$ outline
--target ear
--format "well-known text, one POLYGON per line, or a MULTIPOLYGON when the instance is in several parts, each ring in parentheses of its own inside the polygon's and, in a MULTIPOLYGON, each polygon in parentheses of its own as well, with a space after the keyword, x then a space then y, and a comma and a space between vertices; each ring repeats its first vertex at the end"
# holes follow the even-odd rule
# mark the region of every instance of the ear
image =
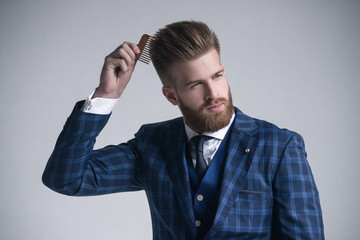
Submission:
POLYGON ((163 86, 162 88, 162 92, 164 96, 165 96, 168 101, 174 105, 178 105, 178 97, 174 88, 167 86, 163 86))

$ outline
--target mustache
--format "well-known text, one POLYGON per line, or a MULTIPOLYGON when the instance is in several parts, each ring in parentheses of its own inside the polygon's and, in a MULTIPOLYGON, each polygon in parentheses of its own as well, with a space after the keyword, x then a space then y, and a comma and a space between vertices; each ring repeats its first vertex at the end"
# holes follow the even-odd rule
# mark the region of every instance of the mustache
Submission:
POLYGON ((201 106, 201 110, 203 110, 207 108, 212 106, 213 105, 217 104, 222 103, 226 104, 227 102, 226 98, 219 98, 211 100, 210 100, 206 102, 201 106))

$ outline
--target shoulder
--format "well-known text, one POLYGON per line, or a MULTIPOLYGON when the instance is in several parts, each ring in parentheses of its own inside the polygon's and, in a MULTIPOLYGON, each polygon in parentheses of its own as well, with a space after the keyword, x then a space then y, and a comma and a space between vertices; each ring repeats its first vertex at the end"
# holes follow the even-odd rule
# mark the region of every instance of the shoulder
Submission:
POLYGON ((143 135, 156 136, 160 136, 164 134, 165 133, 177 131, 184 131, 184 124, 182 116, 177 118, 160 122, 152 123, 145 124, 141 126, 136 136, 143 135))
POLYGON ((260 140, 267 140, 281 142, 288 142, 292 138, 303 138, 299 134, 293 131, 286 128, 281 128, 275 124, 262 119, 254 118, 245 114, 241 111, 239 109, 235 108, 236 117, 234 123, 234 128, 238 129, 239 131, 244 132, 249 135, 260 140))

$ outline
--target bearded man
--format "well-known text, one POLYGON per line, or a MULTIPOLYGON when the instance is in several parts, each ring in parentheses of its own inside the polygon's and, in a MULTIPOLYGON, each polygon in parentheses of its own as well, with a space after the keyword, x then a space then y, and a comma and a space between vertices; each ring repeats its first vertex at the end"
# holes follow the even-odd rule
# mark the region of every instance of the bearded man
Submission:
POLYGON ((160 30, 153 36, 150 46, 151 59, 163 85, 162 92, 169 102, 179 107, 183 117, 159 123, 143 125, 129 142, 93 150, 95 139, 106 124, 115 103, 124 90, 131 77, 140 49, 135 43, 125 42, 105 59, 99 86, 88 99, 77 103, 60 136, 43 174, 43 183, 58 193, 76 196, 95 195, 126 191, 142 190, 146 191, 151 213, 154 239, 324 239, 323 223, 318 192, 307 159, 302 137, 296 133, 285 129, 281 129, 270 123, 249 117, 233 106, 230 88, 220 58, 220 45, 215 33, 203 22, 183 21, 170 24, 160 30))

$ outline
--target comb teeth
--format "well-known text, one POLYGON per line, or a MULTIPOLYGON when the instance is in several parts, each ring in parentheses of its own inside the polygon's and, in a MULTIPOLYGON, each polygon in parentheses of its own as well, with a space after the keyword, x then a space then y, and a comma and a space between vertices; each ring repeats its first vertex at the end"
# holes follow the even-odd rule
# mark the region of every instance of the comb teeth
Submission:
POLYGON ((152 42, 152 37, 146 34, 144 34, 141 38, 139 42, 138 46, 140 49, 141 53, 137 55, 136 59, 146 64, 149 64, 150 60, 151 60, 150 55, 150 45, 149 47, 151 40, 152 42))

